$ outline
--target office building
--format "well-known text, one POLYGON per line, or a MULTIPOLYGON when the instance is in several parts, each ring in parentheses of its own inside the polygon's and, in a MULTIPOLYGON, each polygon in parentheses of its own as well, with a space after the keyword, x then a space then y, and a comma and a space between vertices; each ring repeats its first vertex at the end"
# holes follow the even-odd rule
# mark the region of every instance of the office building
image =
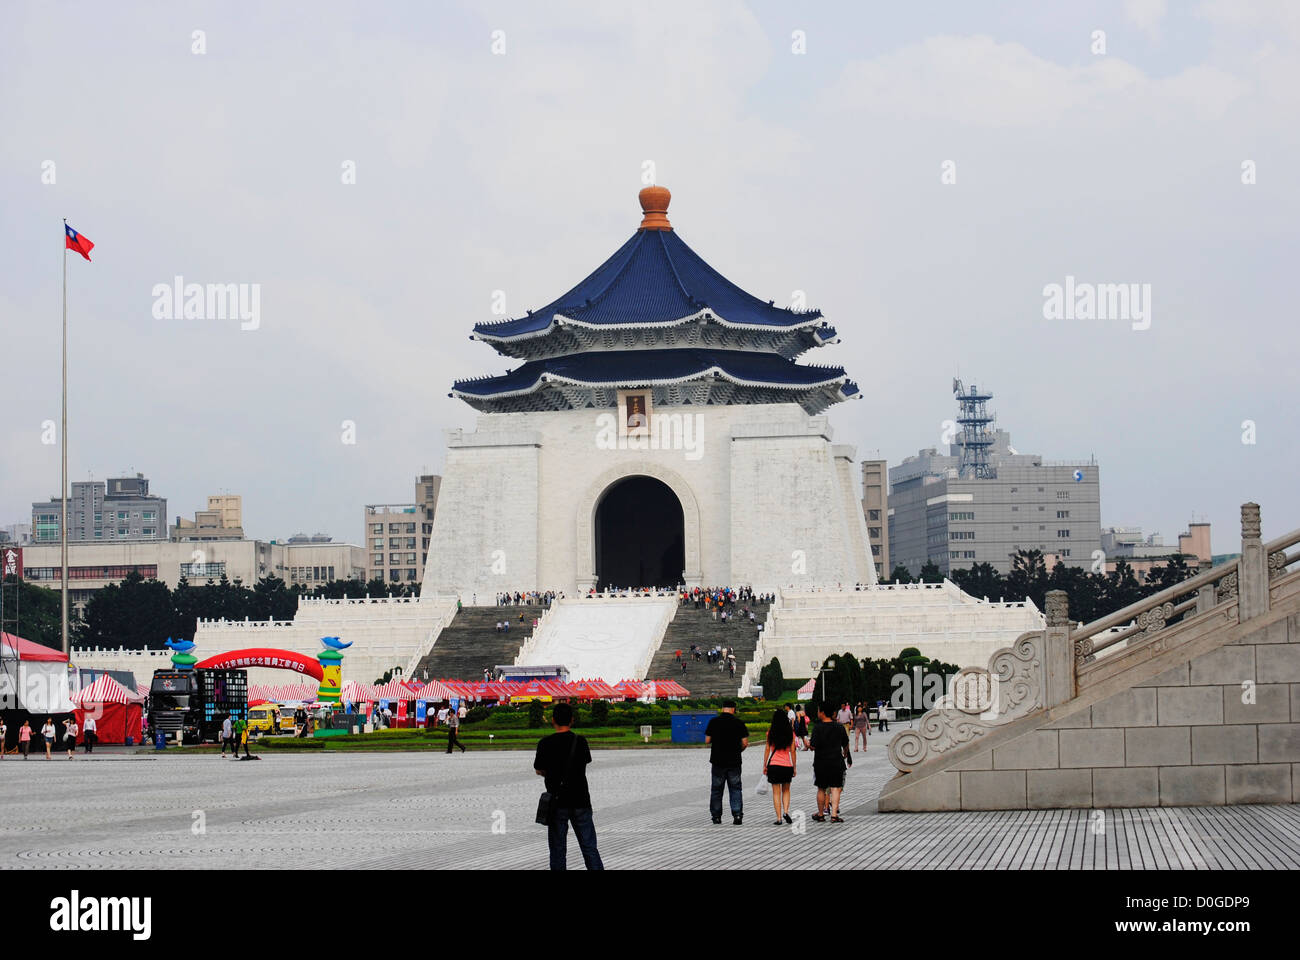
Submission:
MULTIPOLYGON (((166 540, 168 532, 167 499, 149 494, 149 481, 140 473, 134 477, 110 478, 106 481, 75 481, 71 483, 68 507, 68 542, 166 540)), ((59 542, 62 504, 58 494, 46 501, 32 504, 32 540, 37 544, 59 542)))

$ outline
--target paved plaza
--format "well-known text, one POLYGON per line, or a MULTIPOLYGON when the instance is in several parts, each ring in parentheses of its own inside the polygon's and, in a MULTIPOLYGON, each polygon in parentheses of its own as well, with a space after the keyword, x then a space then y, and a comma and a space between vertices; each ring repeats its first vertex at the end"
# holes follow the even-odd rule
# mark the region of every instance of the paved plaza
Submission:
MULTIPOLYGON (((531 773, 532 753, 499 751, 448 755, 439 753, 289 755, 237 762, 215 755, 117 755, 75 760, 7 757, 0 764, 0 868, 545 868, 547 861, 545 830, 532 822, 542 780, 531 773)), ((803 829, 772 826, 771 798, 754 794, 761 753, 747 757, 745 825, 712 825, 707 812, 709 773, 706 751, 694 749, 596 750, 589 775, 601 852, 608 868, 1187 868, 1300 868, 1300 805, 1116 810, 1099 814, 1084 810, 905 814, 877 814, 874 800, 881 785, 893 772, 877 737, 871 751, 850 771, 842 824, 795 823, 803 829)), ((794 789, 796 810, 814 811, 811 765, 804 754, 794 789)), ((570 867, 581 867, 581 857, 570 837, 570 867)))

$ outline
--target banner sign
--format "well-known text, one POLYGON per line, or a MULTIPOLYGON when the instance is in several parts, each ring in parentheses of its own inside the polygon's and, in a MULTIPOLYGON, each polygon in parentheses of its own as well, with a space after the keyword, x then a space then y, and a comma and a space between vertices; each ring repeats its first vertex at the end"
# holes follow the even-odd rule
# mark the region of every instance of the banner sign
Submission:
POLYGON ((0 555, 0 565, 2 569, 0 573, 0 580, 13 575, 17 580, 23 580, 23 549, 19 547, 4 547, 0 555))

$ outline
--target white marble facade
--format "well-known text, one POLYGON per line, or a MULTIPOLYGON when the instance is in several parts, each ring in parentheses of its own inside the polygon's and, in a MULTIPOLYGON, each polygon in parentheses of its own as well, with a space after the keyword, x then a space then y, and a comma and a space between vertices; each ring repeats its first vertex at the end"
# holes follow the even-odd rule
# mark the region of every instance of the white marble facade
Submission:
POLYGON ((852 461, 854 448, 833 443, 827 416, 811 416, 795 403, 776 404, 655 406, 650 437, 619 437, 612 408, 479 415, 474 431, 448 430, 447 458, 422 589, 458 593, 466 603, 490 604, 498 590, 556 589, 573 596, 595 584, 595 511, 603 494, 622 479, 635 476, 656 477, 673 490, 682 505, 685 547, 684 581, 689 585, 752 585, 756 591, 876 582, 852 461))

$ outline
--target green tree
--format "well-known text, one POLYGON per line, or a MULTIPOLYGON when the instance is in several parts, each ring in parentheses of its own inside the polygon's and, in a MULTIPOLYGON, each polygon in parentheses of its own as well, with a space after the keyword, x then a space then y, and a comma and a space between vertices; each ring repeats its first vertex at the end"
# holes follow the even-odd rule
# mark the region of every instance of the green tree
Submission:
POLYGON ((1152 568, 1147 577, 1146 586, 1149 594, 1157 593, 1176 585, 1189 578, 1196 572, 1190 568, 1184 556, 1180 554, 1172 556, 1164 565, 1152 568))
POLYGON ((545 715, 545 708, 543 702, 539 699, 529 700, 528 709, 528 726, 531 728, 539 728, 543 726, 545 715))
MULTIPOLYGON (((10 575, 6 580, 3 590, 4 615, 7 621, 16 616, 15 630, 20 637, 53 649, 62 649, 62 618, 60 592, 35 585, 10 575)), ((70 638, 79 642, 85 626, 74 618, 70 608, 70 638)))
POLYGON ((949 571, 949 579, 970 595, 995 601, 1002 599, 1006 592, 1005 580, 990 563, 977 563, 968 568, 949 571))
POLYGON ((1036 549, 1031 551, 1019 550, 1012 557, 1011 571, 1006 579, 1007 599, 1015 601, 1030 599, 1041 611, 1044 606, 1044 600, 1048 587, 1048 574, 1042 552, 1036 549))
POLYGON ((164 583, 153 579, 147 580, 134 570, 119 584, 109 585, 93 594, 86 607, 84 629, 79 640, 87 645, 115 647, 120 645, 132 649, 163 646, 166 638, 175 635, 176 615, 171 592, 164 583))
POLYGON ((908 584, 916 582, 911 573, 908 567, 902 564, 897 564, 890 575, 890 582, 902 584, 908 584))
POLYGON ((1117 562, 1115 569, 1106 575, 1104 596, 1107 614, 1118 611, 1142 598, 1146 592, 1138 582, 1132 568, 1122 559, 1117 562))
POLYGON ((783 673, 779 659, 773 657, 769 663, 760 669, 759 681, 763 691, 765 699, 774 700, 780 699, 783 694, 785 682, 783 673))
POLYGON ((923 583, 940 583, 945 578, 937 564, 932 559, 927 559, 926 563, 922 567, 919 576, 919 581, 923 583))
POLYGON ((283 580, 272 575, 260 579, 252 589, 250 618, 256 620, 292 620, 297 610, 297 594, 289 589, 283 580))

